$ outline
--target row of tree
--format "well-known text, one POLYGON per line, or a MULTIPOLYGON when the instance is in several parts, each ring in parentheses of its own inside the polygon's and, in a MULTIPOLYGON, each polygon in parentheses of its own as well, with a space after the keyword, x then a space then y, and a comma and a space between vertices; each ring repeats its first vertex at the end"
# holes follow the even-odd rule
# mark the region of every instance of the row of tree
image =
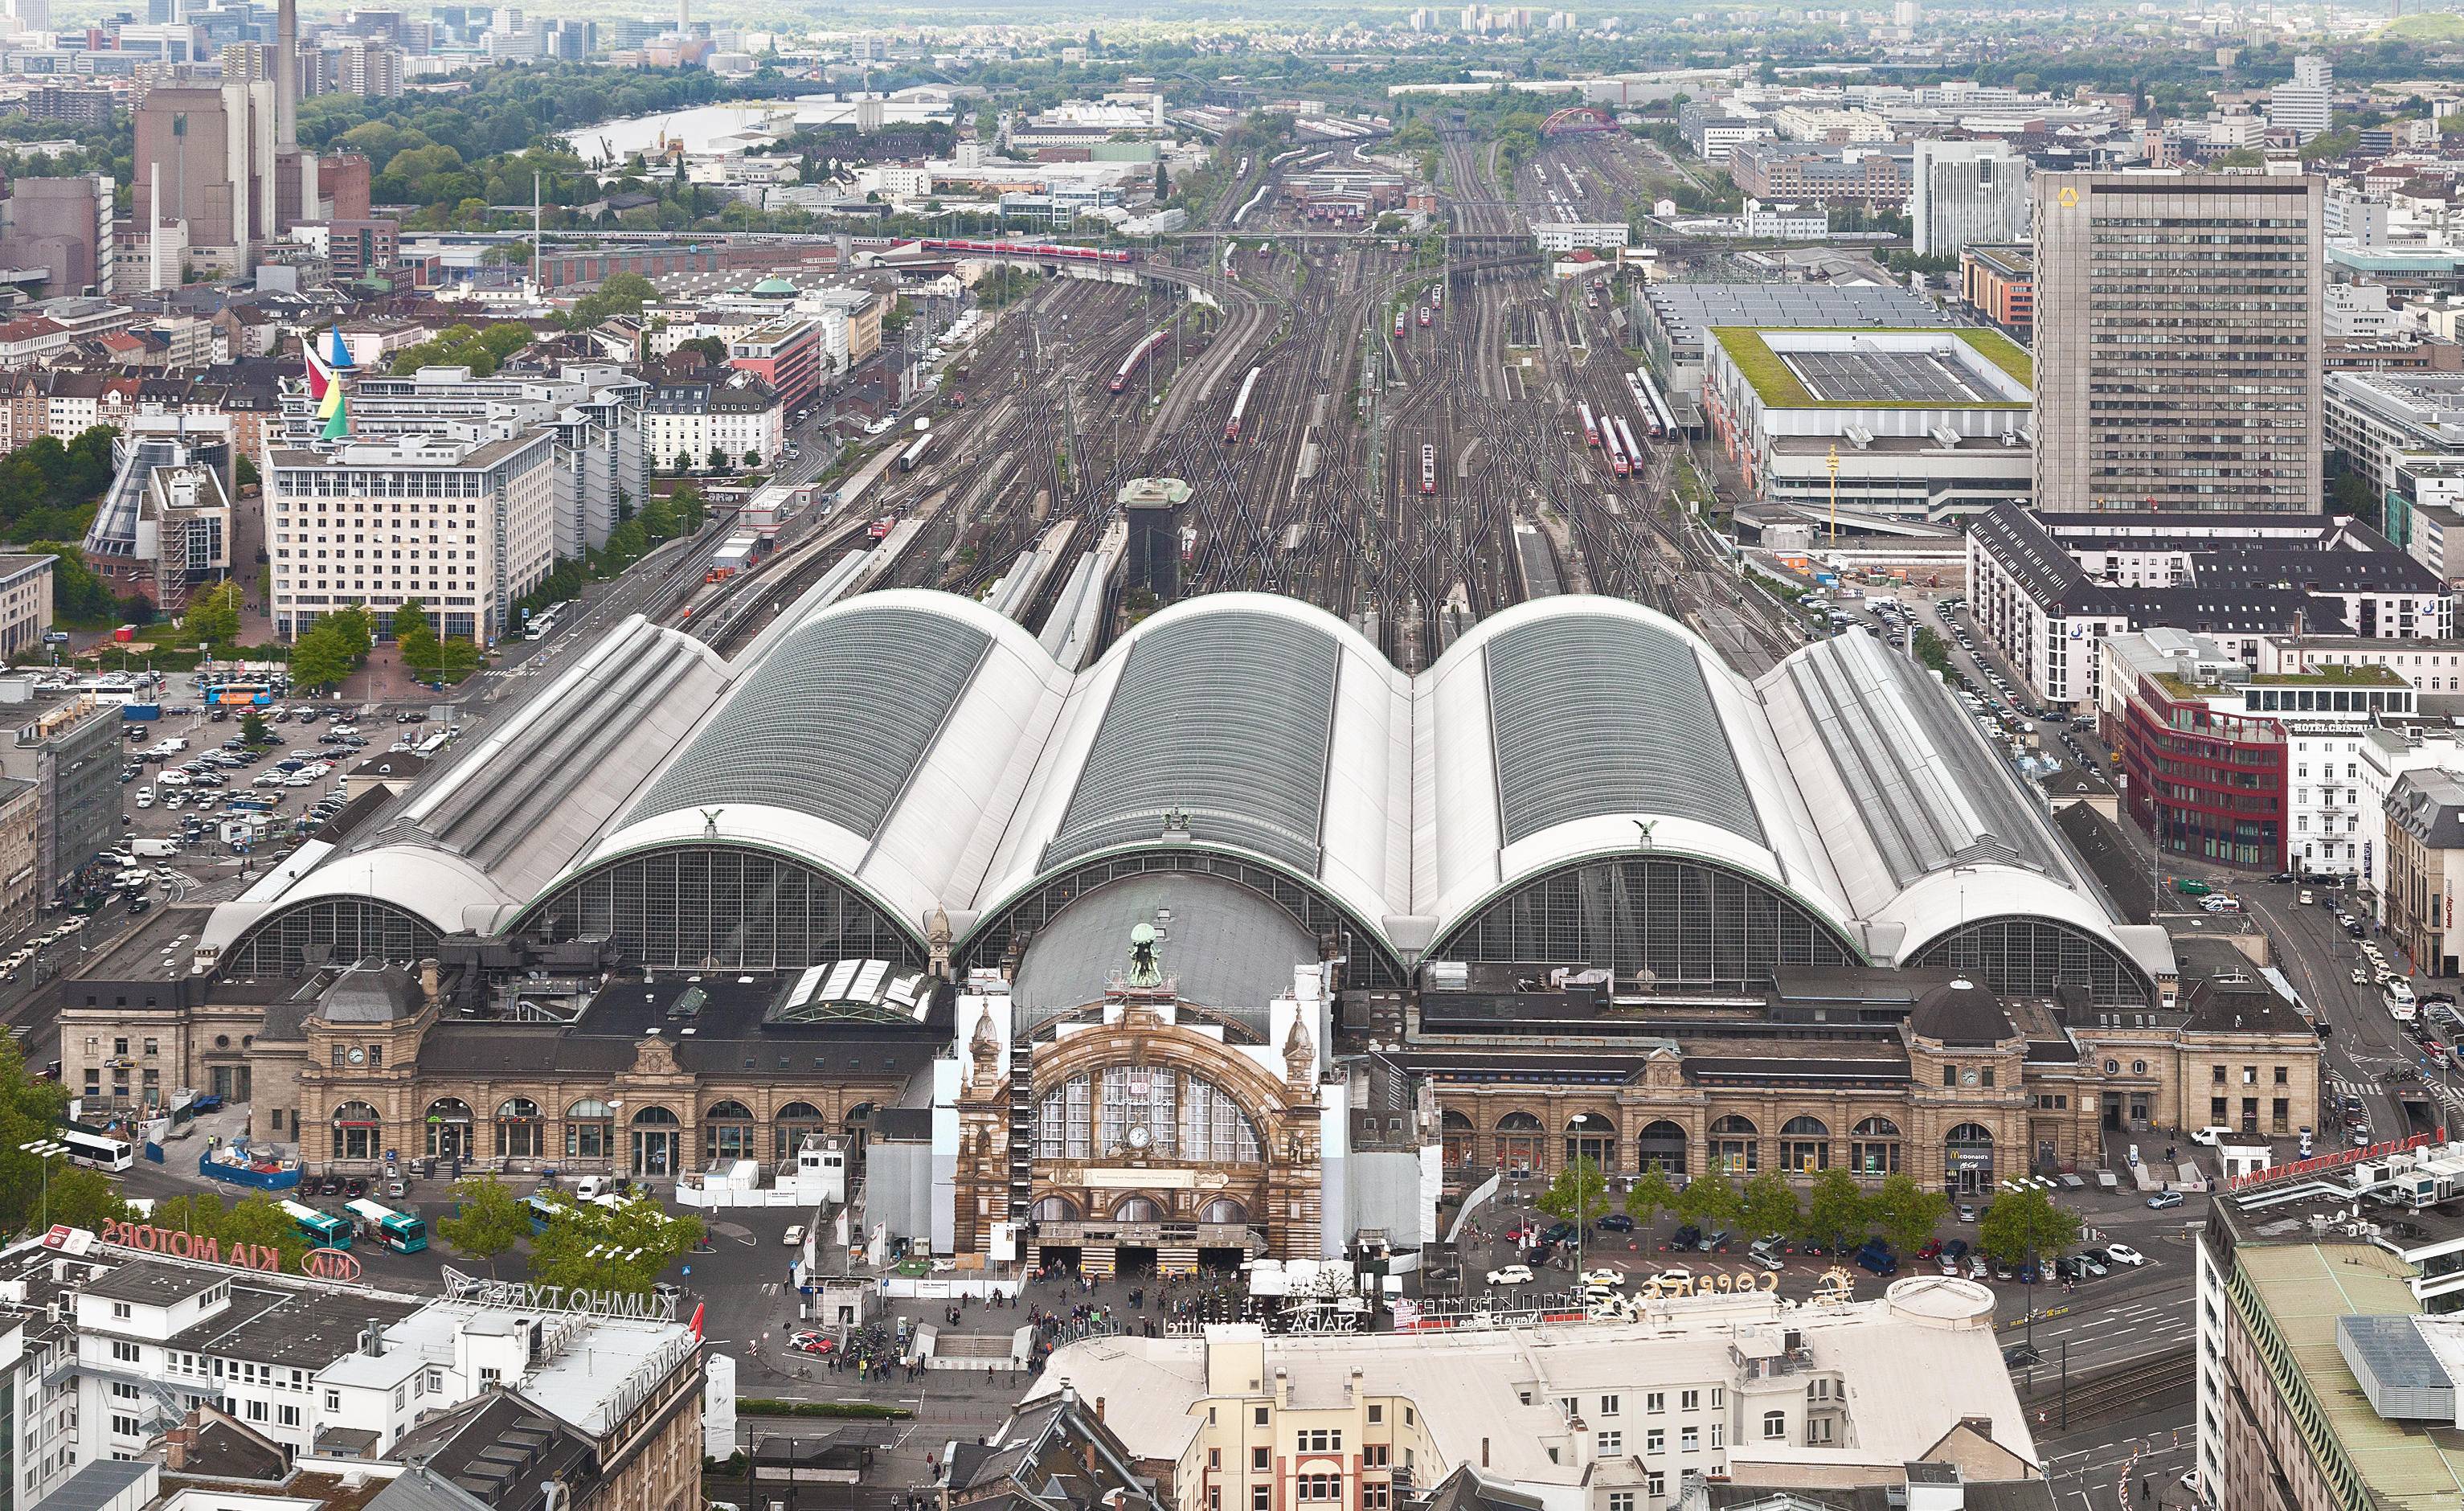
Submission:
MULTIPOLYGON (((1633 1181, 1621 1199, 1623 1213, 1646 1227, 1664 1212, 1705 1232, 1726 1229, 1752 1236, 1777 1235, 1844 1253, 1878 1234, 1902 1255, 1918 1250, 1950 1212, 1949 1197, 1922 1188, 1908 1174, 1892 1173, 1870 1191, 1850 1172, 1834 1168, 1815 1174, 1803 1197, 1784 1174, 1764 1171, 1739 1184, 1721 1172, 1697 1175, 1678 1187, 1656 1163, 1633 1181)), ((1977 1247, 1994 1259, 2013 1264, 2057 1256, 2079 1241, 2079 1218, 2052 1202, 2041 1190, 1998 1195, 1980 1217, 1977 1247)), ((1598 1163, 1585 1157, 1561 1170, 1535 1205, 1547 1215, 1589 1227, 1615 1206, 1598 1163)))
POLYGON ((529 1246, 528 1279, 537 1283, 583 1290, 642 1294, 679 1259, 706 1240, 708 1231, 700 1217, 669 1214, 654 1199, 613 1203, 577 1202, 553 1188, 540 1193, 556 1206, 556 1216, 535 1237, 529 1202, 495 1176, 479 1175, 455 1184, 456 1212, 432 1225, 437 1236, 461 1253, 486 1265, 494 1277, 502 1259, 526 1242, 529 1246))
POLYGON ((503 361, 531 343, 535 337, 531 328, 518 322, 501 321, 491 324, 483 331, 462 322, 449 327, 430 339, 401 350, 394 357, 389 370, 396 375, 411 374, 426 366, 466 366, 474 378, 492 377, 503 361))

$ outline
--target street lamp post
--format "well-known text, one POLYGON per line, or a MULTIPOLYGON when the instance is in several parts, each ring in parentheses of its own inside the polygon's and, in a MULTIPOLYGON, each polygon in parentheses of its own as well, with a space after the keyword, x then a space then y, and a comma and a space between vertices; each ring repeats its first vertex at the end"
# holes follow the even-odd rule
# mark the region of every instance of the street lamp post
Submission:
POLYGON ((55 1156, 67 1154, 68 1147, 63 1143, 49 1139, 38 1139, 20 1144, 19 1150, 35 1155, 41 1163, 41 1227, 48 1230, 48 1174, 50 1162, 55 1156))

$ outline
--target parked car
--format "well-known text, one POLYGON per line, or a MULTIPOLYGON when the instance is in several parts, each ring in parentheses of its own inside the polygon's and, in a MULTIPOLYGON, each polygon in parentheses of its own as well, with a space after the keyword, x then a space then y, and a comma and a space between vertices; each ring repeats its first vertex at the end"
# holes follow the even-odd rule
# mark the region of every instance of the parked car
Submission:
POLYGON ((782 1246, 793 1247, 801 1247, 804 1240, 806 1230, 803 1224, 791 1224, 784 1231, 782 1237, 782 1246))
POLYGON ((1532 1270, 1520 1263, 1507 1265, 1486 1272, 1485 1282, 1492 1286, 1506 1286, 1531 1284, 1534 1279, 1532 1270))
POLYGON ((1609 1214, 1598 1218, 1594 1226, 1599 1231, 1609 1233, 1633 1233, 1638 1226, 1634 1218, 1624 1214, 1609 1214))
POLYGON ((2186 1199, 2183 1193, 2168 1191, 2156 1193, 2146 1200, 2147 1209, 2158 1211, 2169 1210, 2184 1205, 2186 1199))
POLYGON ((2124 1244, 2113 1243, 2106 1246, 2105 1253, 2112 1263, 2139 1268, 2147 1262, 2144 1255, 2124 1244))

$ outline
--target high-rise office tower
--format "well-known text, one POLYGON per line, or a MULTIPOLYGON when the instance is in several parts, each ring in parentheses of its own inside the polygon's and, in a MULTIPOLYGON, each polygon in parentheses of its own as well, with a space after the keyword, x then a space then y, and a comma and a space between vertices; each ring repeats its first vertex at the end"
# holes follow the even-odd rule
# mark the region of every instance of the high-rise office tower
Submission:
POLYGON ((2309 175, 2146 173, 2042 173, 2034 178, 2035 446, 2035 503, 2044 510, 2308 512, 2321 508, 2322 180, 2309 175))
POLYGON ((2024 237, 2029 216, 2029 160, 2016 147, 1996 140, 1952 141, 1919 140, 1913 151, 1909 206, 1914 252, 1921 256, 1956 256, 1967 245, 2009 243, 2024 237))
POLYGON ((2272 126, 2292 129, 2303 142, 2332 128, 2333 71, 2329 58, 2305 55, 2295 59, 2293 79, 2270 90, 2266 119, 2272 126))

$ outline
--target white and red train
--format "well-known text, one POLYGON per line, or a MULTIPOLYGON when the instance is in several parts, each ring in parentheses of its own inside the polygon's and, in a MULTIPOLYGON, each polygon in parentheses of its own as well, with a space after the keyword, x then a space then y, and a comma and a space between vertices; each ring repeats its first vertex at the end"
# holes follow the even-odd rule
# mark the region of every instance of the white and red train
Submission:
POLYGON ((1424 494, 1434 494, 1437 491, 1437 453, 1433 445, 1424 445, 1421 449, 1421 473, 1420 492, 1424 494))
POLYGON ((1636 369, 1626 376, 1626 384, 1646 433, 1656 440, 1675 435, 1674 417, 1657 384, 1646 369, 1636 369))
POLYGON ((1002 240, 994 241, 925 238, 918 244, 927 251, 1018 256, 1047 257, 1061 260, 1099 263, 1127 263, 1134 259, 1129 251, 1040 242, 1002 240))
POLYGON ((1406 332, 1405 315, 1399 308, 1395 314, 1393 329, 1394 336, 1398 339, 1402 338, 1406 332))
POLYGON ((1601 443, 1600 429, 1588 402, 1578 402, 1578 410, 1587 448, 1598 448, 1601 443))
POLYGON ((1243 416, 1262 369, 1253 366, 1245 377, 1225 427, 1224 441, 1226 445, 1235 444, 1240 440, 1243 416))
POLYGON ((1147 337, 1124 359, 1110 384, 1110 390, 1116 394, 1125 391, 1130 380, 1143 363, 1167 339, 1168 332, 1159 329, 1147 337))

